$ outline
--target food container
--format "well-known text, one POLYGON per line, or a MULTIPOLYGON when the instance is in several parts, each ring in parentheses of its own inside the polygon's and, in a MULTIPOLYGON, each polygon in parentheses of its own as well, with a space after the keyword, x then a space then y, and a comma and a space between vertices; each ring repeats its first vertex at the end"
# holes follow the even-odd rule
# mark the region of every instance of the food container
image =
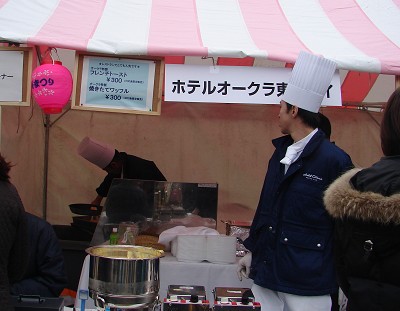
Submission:
POLYGON ((107 306, 113 308, 132 309, 145 308, 154 305, 158 300, 158 295, 160 283, 159 278, 159 258, 163 256, 163 252, 152 248, 146 247, 127 245, 101 245, 88 248, 86 251, 90 256, 89 283, 89 290, 90 296, 94 301, 96 306, 103 309, 107 306))

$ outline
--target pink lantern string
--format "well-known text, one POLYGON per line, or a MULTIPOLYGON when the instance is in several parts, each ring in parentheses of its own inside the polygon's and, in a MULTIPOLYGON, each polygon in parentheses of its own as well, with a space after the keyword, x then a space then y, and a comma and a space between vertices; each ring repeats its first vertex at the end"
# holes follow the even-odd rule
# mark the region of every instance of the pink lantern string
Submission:
POLYGON ((72 76, 69 70, 64 66, 63 66, 61 61, 56 61, 52 59, 51 61, 45 61, 33 71, 31 80, 32 84, 32 93, 34 98, 45 114, 54 114, 61 113, 63 108, 68 102, 71 96, 73 83, 72 80, 72 76))

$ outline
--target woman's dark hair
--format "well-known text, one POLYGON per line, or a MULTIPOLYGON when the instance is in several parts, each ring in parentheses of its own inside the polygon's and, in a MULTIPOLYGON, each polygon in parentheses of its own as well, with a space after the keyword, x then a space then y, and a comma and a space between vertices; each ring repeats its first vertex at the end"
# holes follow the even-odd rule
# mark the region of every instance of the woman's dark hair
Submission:
MULTIPOLYGON (((307 125, 314 129, 318 127, 320 122, 320 119, 318 113, 314 113, 298 107, 298 115, 306 125, 307 125)), ((290 104, 286 102, 287 106, 287 111, 289 111, 292 107, 293 105, 290 104)))
POLYGON ((318 127, 320 129, 324 132, 326 137, 330 140, 331 134, 331 124, 329 118, 324 115, 325 114, 319 113, 318 113, 320 121, 318 127))
POLYGON ((12 166, 11 163, 6 161, 4 157, 0 154, 0 181, 4 181, 9 182, 10 177, 9 174, 8 174, 12 166))
POLYGON ((400 88, 397 88, 392 94, 388 100, 385 109, 381 125, 380 138, 381 136, 381 147, 384 155, 389 156, 400 155, 400 88))

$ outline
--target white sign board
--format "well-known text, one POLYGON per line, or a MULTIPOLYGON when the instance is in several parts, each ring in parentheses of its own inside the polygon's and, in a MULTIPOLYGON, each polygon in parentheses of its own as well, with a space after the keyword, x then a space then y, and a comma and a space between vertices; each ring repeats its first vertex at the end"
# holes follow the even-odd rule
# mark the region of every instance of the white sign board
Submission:
POLYGON ((82 84, 80 102, 80 106, 122 109, 132 109, 146 111, 152 111, 153 94, 155 70, 155 62, 147 60, 122 59, 86 56, 83 61, 83 67, 82 84))
POLYGON ((0 102, 22 102, 23 75, 23 67, 24 53, 21 51, 0 51, 0 102))
MULTIPOLYGON (((165 68, 165 101, 182 102, 225 103, 262 104, 278 104, 290 77, 291 69, 287 68, 250 67, 240 66, 214 66, 188 65, 179 65, 167 64, 165 68)), ((324 106, 341 106, 340 76, 337 71, 332 80, 331 85, 326 95, 322 104, 324 106)))

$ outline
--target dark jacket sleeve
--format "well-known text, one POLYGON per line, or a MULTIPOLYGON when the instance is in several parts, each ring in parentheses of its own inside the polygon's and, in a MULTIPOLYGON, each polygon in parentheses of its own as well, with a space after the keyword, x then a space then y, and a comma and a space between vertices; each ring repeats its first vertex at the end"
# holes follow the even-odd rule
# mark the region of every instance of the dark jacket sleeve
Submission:
POLYGON ((350 286, 346 277, 346 266, 344 256, 345 252, 340 238, 341 235, 345 229, 344 225, 343 225, 342 221, 338 220, 335 222, 334 243, 334 255, 336 268, 336 272, 337 280, 338 284, 346 296, 348 297, 349 293, 349 286, 350 286))
POLYGON ((107 174, 103 181, 96 190, 97 194, 103 197, 107 197, 108 192, 110 188, 112 182, 114 178, 118 178, 119 177, 112 174, 107 174))
POLYGON ((30 261, 28 269, 25 274, 24 278, 19 282, 12 284, 11 291, 12 295, 39 295, 43 297, 58 297, 62 291, 67 285, 67 278, 64 265, 64 259, 61 247, 58 239, 51 225, 45 221, 35 216, 29 214, 29 227, 30 239, 29 254, 30 261))
POLYGON ((152 180, 161 181, 166 181, 167 179, 165 177, 154 162, 151 161, 150 165, 151 167, 152 172, 153 172, 151 176, 148 177, 152 179, 152 180))
POLYGON ((15 201, 12 203, 15 204, 15 219, 14 217, 16 232, 14 242, 9 255, 8 271, 8 275, 10 283, 18 280, 22 278, 27 266, 29 260, 27 255, 27 251, 29 243, 28 238, 28 228, 25 215, 25 211, 21 200, 16 189, 13 187, 14 192, 15 190, 15 201))

